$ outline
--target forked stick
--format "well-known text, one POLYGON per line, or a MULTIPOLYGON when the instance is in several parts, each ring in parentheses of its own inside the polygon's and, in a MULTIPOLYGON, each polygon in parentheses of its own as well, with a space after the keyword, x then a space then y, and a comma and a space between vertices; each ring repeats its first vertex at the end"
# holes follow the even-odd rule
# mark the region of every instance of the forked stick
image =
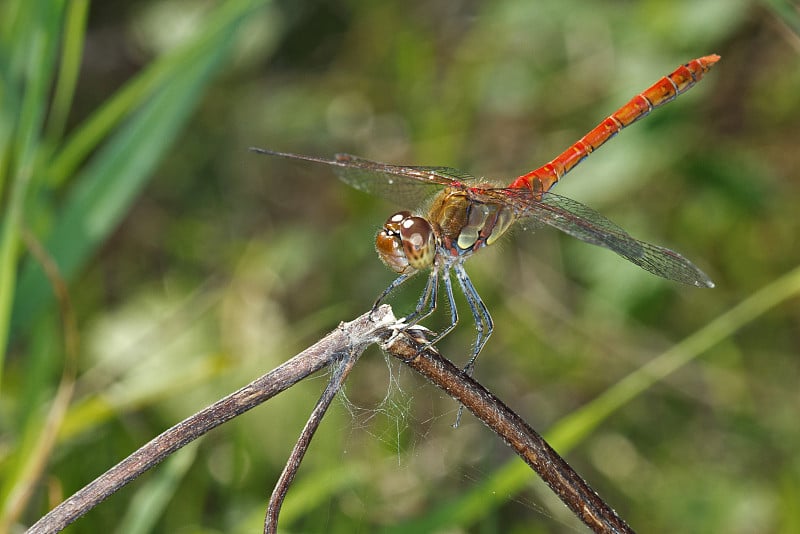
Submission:
POLYGON ((105 499, 182 447, 220 425, 262 403, 336 360, 343 353, 360 353, 379 339, 379 335, 385 335, 386 330, 398 324, 389 307, 385 306, 361 316, 349 323, 342 323, 336 329, 312 346, 246 386, 177 424, 149 442, 57 506, 27 530, 29 534, 57 533, 93 508, 105 499))
POLYGON ((337 363, 327 386, 315 407, 293 449, 291 454, 270 498, 265 521, 264 534, 277 534, 277 529, 279 512, 289 488, 298 470, 312 438, 336 394, 340 389, 362 352, 353 350, 347 353, 341 361, 337 363))
MULTIPOLYGON (((344 323, 316 344, 250 384, 183 421, 155 438, 52 510, 26 532, 33 534, 53 533, 61 530, 125 485, 185 445, 216 427, 260 404, 313 373, 345 357, 341 366, 334 374, 295 450, 306 446, 323 413, 360 354, 372 343, 380 342, 383 349, 429 379, 468 409, 508 443, 539 475, 574 513, 595 532, 610 533, 633 533, 631 529, 545 441, 517 415, 487 390, 428 346, 422 329, 405 329, 406 325, 395 319, 389 306, 383 306, 348 323, 344 323)), ((271 523, 277 529, 277 514, 291 479, 282 476, 283 484, 276 488, 265 528, 271 523)), ((294 454, 290 460, 299 460, 296 464, 285 469, 286 477, 292 477, 302 457, 294 454)))

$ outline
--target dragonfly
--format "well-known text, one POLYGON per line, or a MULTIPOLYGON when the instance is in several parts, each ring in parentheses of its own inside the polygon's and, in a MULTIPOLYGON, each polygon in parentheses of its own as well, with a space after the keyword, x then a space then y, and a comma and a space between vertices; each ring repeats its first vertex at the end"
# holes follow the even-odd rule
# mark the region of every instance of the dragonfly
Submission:
POLYGON ((391 215, 376 236, 375 247, 382 262, 399 275, 375 301, 374 310, 396 289, 420 272, 429 271, 427 282, 414 310, 402 320, 410 328, 436 311, 441 281, 450 311, 449 324, 432 338, 426 346, 434 345, 455 328, 458 322, 451 272, 465 296, 476 326, 477 335, 465 372, 472 375, 477 357, 493 332, 493 319, 464 268, 464 262, 480 250, 493 244, 517 222, 529 227, 548 225, 582 241, 611 250, 632 263, 660 277, 698 287, 713 288, 715 284, 705 273, 677 252, 635 239, 617 224, 583 204, 549 191, 563 176, 620 131, 693 87, 721 57, 709 54, 682 65, 637 95, 547 164, 518 177, 503 187, 450 167, 394 165, 372 161, 347 154, 338 154, 331 159, 251 147, 252 151, 262 154, 328 165, 346 183, 357 189, 391 199, 398 198, 417 206, 427 201, 424 214, 403 210, 391 215))

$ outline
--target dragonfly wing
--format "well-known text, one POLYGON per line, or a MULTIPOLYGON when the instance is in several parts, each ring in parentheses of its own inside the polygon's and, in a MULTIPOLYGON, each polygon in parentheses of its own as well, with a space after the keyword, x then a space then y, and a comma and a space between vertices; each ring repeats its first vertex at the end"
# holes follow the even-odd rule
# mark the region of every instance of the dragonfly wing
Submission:
POLYGON ((407 177, 417 180, 446 186, 454 182, 472 183, 479 181, 474 176, 459 169, 445 166, 418 166, 396 165, 378 162, 370 160, 349 154, 340 153, 335 155, 336 164, 348 167, 353 167, 407 177))
POLYGON ((574 200, 551 193, 545 193, 540 201, 531 202, 526 210, 528 216, 558 229, 572 236, 589 243, 609 249, 642 268, 661 277, 699 287, 714 287, 714 284, 707 275, 683 256, 672 250, 635 239, 617 224, 588 207, 574 200))
POLYGON ((338 154, 332 159, 275 151, 261 148, 251 147, 251 151, 262 154, 296 160, 323 164, 333 167, 334 173, 346 183, 359 190, 380 196, 388 200, 402 204, 408 207, 415 207, 444 187, 465 187, 461 184, 474 184, 479 182, 476 178, 460 170, 448 167, 404 166, 381 163, 346 154, 338 154))
POLYGON ((443 187, 451 184, 455 179, 448 176, 438 168, 424 168, 397 166, 373 161, 346 154, 338 154, 332 159, 270 150, 251 146, 251 151, 261 154, 299 161, 305 161, 332 166, 335 174, 346 183, 359 190, 384 197, 388 200, 407 204, 409 207, 417 204, 443 187))
POLYGON ((446 181, 450 183, 455 182, 471 185, 472 184, 481 183, 481 180, 466 172, 452 167, 444 166, 410 166, 404 168, 417 170, 429 176, 434 175, 437 180, 446 181))
POLYGON ((400 175, 393 173, 388 169, 383 170, 355 167, 335 167, 334 172, 338 178, 350 186, 363 192, 378 196, 384 199, 408 207, 416 207, 442 189, 443 185, 435 182, 410 178, 406 175, 400 175))
POLYGON ((382 197, 393 202, 399 202, 409 207, 416 207, 444 187, 457 187, 463 183, 478 183, 477 179, 469 174, 454 168, 438 166, 404 166, 381 163, 346 154, 336 154, 334 171, 341 180, 358 190, 382 197))

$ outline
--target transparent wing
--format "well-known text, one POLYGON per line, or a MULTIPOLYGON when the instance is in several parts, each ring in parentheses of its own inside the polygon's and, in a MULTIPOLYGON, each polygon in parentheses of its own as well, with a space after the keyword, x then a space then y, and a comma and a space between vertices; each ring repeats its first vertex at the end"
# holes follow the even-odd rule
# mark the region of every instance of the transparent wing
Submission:
POLYGON ((359 190, 382 197, 393 202, 397 202, 410 207, 415 207, 444 187, 463 187, 462 184, 471 184, 479 182, 476 178, 460 170, 448 167, 406 166, 394 165, 372 161, 347 154, 337 154, 334 159, 279 152, 257 148, 250 148, 256 153, 325 164, 334 167, 333 171, 342 181, 359 190))
POLYGON ((506 195, 510 203, 514 205, 519 216, 534 223, 544 223, 581 240, 610 250, 651 273, 672 280, 700 287, 714 287, 714 284, 707 275, 683 256, 672 250, 635 239, 617 224, 590 208, 574 200, 551 193, 545 193, 539 201, 529 190, 511 189, 492 190, 492 196, 497 198, 498 194, 506 195))
POLYGON ((400 166, 371 161, 347 154, 336 154, 336 161, 338 166, 334 171, 342 181, 357 189, 395 202, 399 202, 409 207, 415 207, 444 187, 459 187, 463 184, 476 183, 477 179, 462 171, 450 167, 436 166, 400 166))
POLYGON ((683 256, 672 250, 635 239, 619 226, 590 208, 574 200, 554 194, 548 193, 543 196, 541 202, 532 204, 532 209, 535 214, 535 218, 568 234, 582 240, 611 250, 635 264, 652 273, 665 278, 700 287, 714 287, 714 284, 707 275, 683 256))

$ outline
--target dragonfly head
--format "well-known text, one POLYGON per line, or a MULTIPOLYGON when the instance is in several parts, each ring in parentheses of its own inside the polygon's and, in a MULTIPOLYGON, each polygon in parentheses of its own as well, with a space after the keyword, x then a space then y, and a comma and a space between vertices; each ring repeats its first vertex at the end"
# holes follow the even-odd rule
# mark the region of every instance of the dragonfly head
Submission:
POLYGON ((409 274, 430 267, 434 260, 436 243, 434 230, 429 222, 421 217, 413 216, 409 211, 401 211, 390 216, 385 223, 383 228, 376 237, 376 249, 381 260, 394 271, 400 274, 409 274))

